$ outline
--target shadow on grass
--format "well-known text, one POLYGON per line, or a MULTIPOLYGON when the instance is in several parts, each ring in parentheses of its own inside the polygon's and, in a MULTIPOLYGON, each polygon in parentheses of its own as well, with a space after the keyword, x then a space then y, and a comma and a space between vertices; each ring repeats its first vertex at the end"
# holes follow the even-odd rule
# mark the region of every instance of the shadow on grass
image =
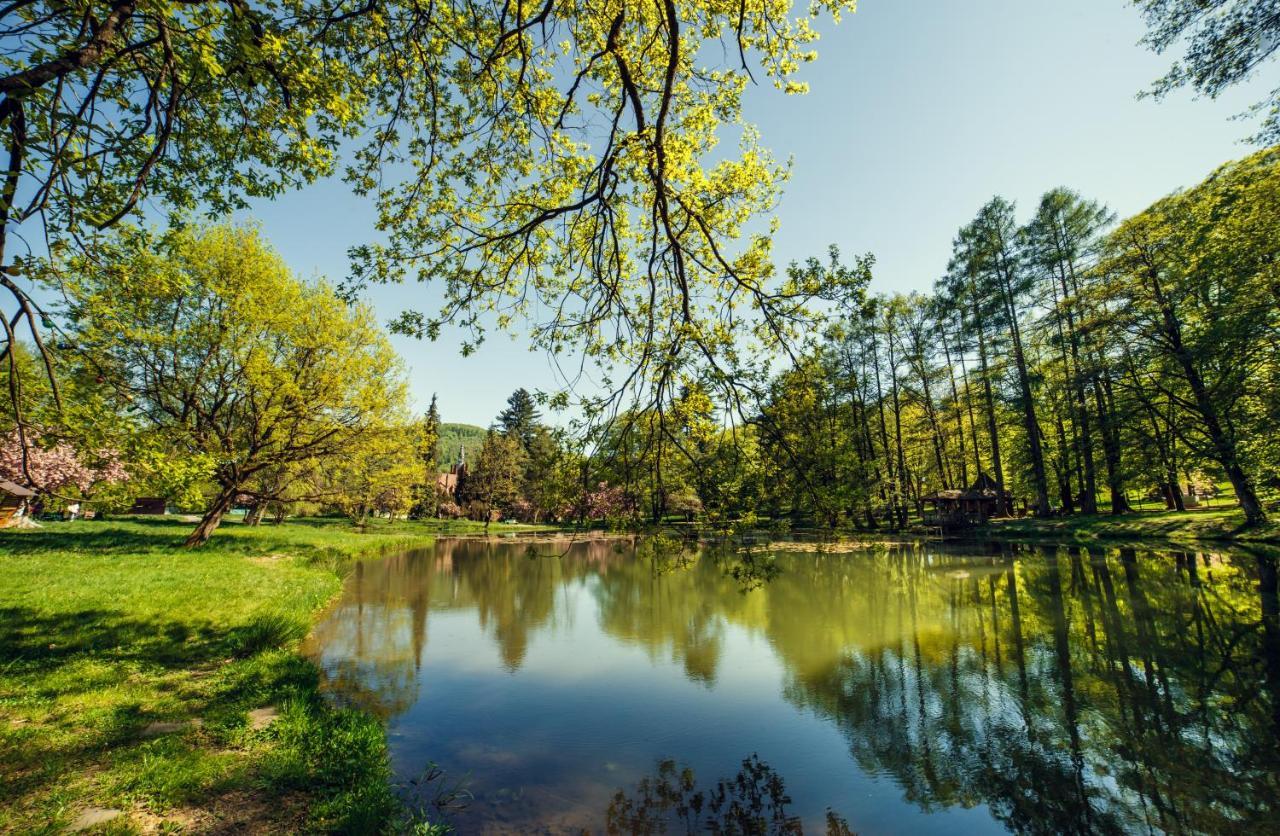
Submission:
POLYGON ((302 638, 306 627, 286 616, 269 613, 257 615, 246 623, 228 629, 216 627, 212 623, 155 619, 140 619, 109 610, 93 609, 57 614, 43 613, 20 607, 0 607, 0 656, 7 674, 17 674, 30 667, 47 674, 56 672, 56 667, 82 655, 109 662, 134 662, 165 668, 189 668, 216 661, 248 657, 302 638))
POLYGON ((44 555, 54 552, 85 553, 116 555, 183 554, 195 558, 210 553, 250 556, 281 552, 307 557, 332 554, 340 549, 339 544, 361 536, 357 529, 332 522, 326 525, 304 525, 292 523, 283 526, 267 525, 252 527, 235 522, 224 523, 205 546, 198 549, 183 549, 182 544, 194 527, 194 523, 168 518, 132 518, 125 520, 59 522, 45 523, 40 529, 0 531, 0 553, 13 556, 44 555))
MULTIPOLYGON (((161 612, 138 611, 109 595, 89 603, 52 593, 39 602, 10 594, 0 605, 0 808, 0 832, 62 827, 84 805, 130 807, 139 804, 160 811, 183 804, 200 812, 202 823, 232 815, 251 832, 338 830, 373 832, 394 812, 383 729, 374 717, 331 708, 320 696, 318 669, 292 649, 310 627, 310 613, 289 598, 291 586, 254 614, 225 621, 236 608, 220 609, 216 598, 203 597, 207 612, 180 602, 161 612), (263 731, 248 728, 248 711, 270 705, 279 708, 278 719, 263 731), (248 809, 262 817, 246 822, 248 809)), ((226 567, 228 558, 292 555, 303 564, 337 571, 354 554, 396 545, 392 538, 361 538, 342 525, 247 527, 230 523, 202 550, 177 549, 194 524, 169 518, 51 522, 40 529, 0 533, 0 568, 21 566, 29 588, 48 572, 51 583, 94 585, 97 573, 114 568, 110 581, 127 589, 131 572, 147 573, 160 558, 226 567)), ((170 597, 186 583, 219 583, 217 568, 211 572, 170 572, 157 589, 170 597)))
POLYGON ((102 758, 141 758, 158 742, 145 739, 144 731, 150 722, 201 720, 214 745, 222 745, 244 724, 247 710, 289 699, 313 700, 318 679, 314 665, 283 648, 305 632, 305 625, 285 616, 261 615, 228 629, 193 620, 142 619, 99 608, 51 615, 20 607, 0 607, 0 690, 23 702, 52 703, 55 708, 46 721, 0 733, 0 755, 10 773, 0 790, 0 801, 10 805, 58 785, 67 774, 88 771, 102 758), (137 695, 112 693, 130 679, 144 682, 159 698, 174 698, 178 709, 156 714, 144 710, 137 695), (60 705, 78 705, 76 713, 57 710, 60 705), (106 693, 101 704, 95 701, 96 692, 106 693), (184 672, 191 674, 183 679, 172 675, 184 672))
POLYGON ((108 553, 128 553, 132 554, 161 551, 171 551, 180 545, 185 534, 183 529, 171 523, 167 525, 142 525, 132 522, 126 524, 108 523, 74 523, 47 523, 40 529, 6 532, 0 535, 0 549, 12 556, 31 554, 45 555, 52 551, 108 553))

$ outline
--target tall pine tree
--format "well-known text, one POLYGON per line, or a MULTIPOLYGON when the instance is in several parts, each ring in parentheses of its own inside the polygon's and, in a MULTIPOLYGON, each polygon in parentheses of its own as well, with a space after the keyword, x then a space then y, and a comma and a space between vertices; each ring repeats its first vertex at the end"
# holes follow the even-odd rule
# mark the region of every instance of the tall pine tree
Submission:
POLYGON ((503 434, 516 438, 527 452, 533 443, 536 432, 539 425, 540 414, 537 409, 533 396, 525 388, 519 388, 508 398, 507 407, 498 415, 498 424, 503 434))

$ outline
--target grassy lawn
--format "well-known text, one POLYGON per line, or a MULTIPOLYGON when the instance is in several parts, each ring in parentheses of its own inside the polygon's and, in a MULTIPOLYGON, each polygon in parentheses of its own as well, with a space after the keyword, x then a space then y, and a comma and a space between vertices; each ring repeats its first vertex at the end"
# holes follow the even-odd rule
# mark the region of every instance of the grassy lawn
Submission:
POLYGON ((371 523, 363 533, 340 521, 292 523, 254 528, 226 524, 202 551, 185 551, 177 547, 192 524, 164 518, 47 524, 41 530, 0 532, 0 832, 62 832, 93 807, 124 811, 94 832, 183 832, 377 831, 398 809, 391 789, 383 728, 370 716, 330 709, 319 697, 317 670, 295 650, 321 608, 338 593, 346 561, 358 554, 421 542, 447 525, 371 523))
POLYGON ((1258 528, 1245 528, 1242 512, 1233 506, 1180 512, 1163 510, 1138 512, 1118 517, 1106 515, 1078 516, 1041 520, 1031 518, 993 521, 978 532, 1003 539, 1053 540, 1086 543, 1107 540, 1159 540, 1172 542, 1233 541, 1245 543, 1280 543, 1280 524, 1273 522, 1258 528))

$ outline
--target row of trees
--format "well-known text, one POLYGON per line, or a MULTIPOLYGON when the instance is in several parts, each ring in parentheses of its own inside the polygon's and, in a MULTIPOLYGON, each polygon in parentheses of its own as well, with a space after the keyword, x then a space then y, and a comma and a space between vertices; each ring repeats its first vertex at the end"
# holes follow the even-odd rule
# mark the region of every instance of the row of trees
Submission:
POLYGON ((1 425, 0 477, 37 490, 46 504, 87 501, 99 511, 125 511, 137 497, 157 497, 183 510, 199 509, 202 517, 186 543, 203 545, 233 507, 244 507, 246 524, 256 525, 269 513, 342 513, 361 525, 368 517, 501 516, 526 520, 623 518, 627 509, 620 490, 601 483, 588 490, 586 459, 543 422, 533 394, 516 390, 450 491, 437 477, 442 425, 436 400, 420 418, 409 414, 402 364, 367 306, 348 303, 323 282, 310 284, 298 280, 253 228, 219 225, 157 232, 122 226, 90 257, 73 250, 47 261, 41 279, 66 302, 51 325, 61 339, 41 352, 19 342, 1 372, 14 404, 1 425))
POLYGON ((606 520, 621 524, 631 518, 633 509, 624 490, 605 481, 591 482, 594 470, 570 434, 550 428, 542 422, 536 398, 523 387, 513 392, 466 467, 460 473, 454 494, 437 491, 437 513, 447 516, 466 515, 486 521, 495 515, 529 522, 606 520))
POLYGON ((951 262, 931 294, 871 295, 872 258, 842 263, 839 252, 789 268, 789 280, 799 286, 840 290, 828 327, 761 389, 754 408, 715 402, 711 387, 694 375, 677 378, 671 401, 627 412, 574 438, 544 425, 532 394, 517 389, 449 494, 437 483, 440 418, 435 402, 421 419, 409 415, 400 363, 367 307, 346 304, 326 285, 300 283, 251 228, 221 226, 156 233, 126 227, 90 256, 74 251, 49 261, 43 278, 67 299, 54 351, 33 352, 16 343, 4 373, 14 406, 0 476, 51 492, 93 495, 103 508, 125 504, 129 496, 159 495, 204 512, 188 543, 202 544, 236 503, 256 523, 267 510, 340 511, 361 522, 370 515, 497 515, 527 520, 785 516, 831 525, 902 528, 932 491, 965 488, 982 473, 1038 514, 1129 510, 1129 495, 1157 487, 1171 507, 1186 508, 1186 493, 1228 482, 1251 524, 1265 520, 1264 495, 1280 486, 1280 446, 1271 430, 1280 418, 1280 149, 1270 149, 1221 168, 1197 187, 1171 196, 1118 225, 1105 207, 1066 189, 1051 190, 1023 223, 1010 202, 994 197, 956 234, 951 262), (726 423, 733 406, 746 421, 726 423))
MULTIPOLYGON (((574 348, 618 384, 601 404, 605 412, 633 399, 663 410, 678 396, 678 371, 694 359, 707 363, 718 387, 737 397, 738 333, 757 322, 765 349, 787 351, 812 323, 803 304, 819 287, 773 281, 769 235, 748 233, 750 219, 772 211, 786 174, 745 122, 743 95, 749 81, 768 79, 781 91, 803 92, 798 70, 813 58, 814 18, 853 10, 851 0, 819 0, 799 13, 790 2, 720 4, 683 0, 655 7, 420 3, 311 0, 283 3, 117 0, 95 4, 26 0, 0 6, 0 150, 6 161, 0 180, 0 290, 9 301, 0 349, 11 360, 24 325, 36 352, 53 365, 45 340, 54 334, 32 288, 48 246, 95 258, 102 230, 141 218, 144 205, 175 220, 194 210, 225 214, 341 171, 353 191, 376 204, 380 242, 354 247, 354 284, 415 279, 444 285, 440 309, 411 311, 396 324, 403 332, 435 338, 447 323, 463 324, 477 337, 486 323, 480 312, 498 310, 500 324, 526 323, 535 344, 555 353, 574 348), (739 154, 722 154, 724 126, 737 138, 739 154)), ((1145 13, 1154 50, 1187 47, 1185 58, 1153 89, 1157 95, 1187 84, 1213 97, 1254 72, 1280 45, 1274 0, 1132 0, 1145 13)), ((1266 116, 1258 139, 1275 141, 1275 94, 1258 106, 1266 116)))
POLYGON ((742 426, 725 430, 703 388, 690 381, 666 413, 631 413, 611 425, 597 466, 633 491, 639 505, 657 518, 696 505, 718 515, 787 514, 828 524, 901 527, 932 491, 965 488, 983 473, 1014 498, 1004 505, 1025 504, 1037 514, 1127 512, 1131 495, 1157 488, 1172 508, 1186 508, 1186 490, 1210 492, 1216 482, 1228 482, 1250 524, 1265 520, 1264 494, 1280 487, 1280 447, 1273 430, 1280 418, 1280 149, 1273 148, 1224 166, 1195 188, 1169 196, 1121 223, 1102 205, 1065 188, 1047 193, 1024 222, 1006 199, 994 197, 956 234, 951 262, 931 293, 869 295, 873 260, 868 256, 844 265, 834 248, 829 261, 792 265, 792 273, 846 289, 830 325, 771 384, 742 426))

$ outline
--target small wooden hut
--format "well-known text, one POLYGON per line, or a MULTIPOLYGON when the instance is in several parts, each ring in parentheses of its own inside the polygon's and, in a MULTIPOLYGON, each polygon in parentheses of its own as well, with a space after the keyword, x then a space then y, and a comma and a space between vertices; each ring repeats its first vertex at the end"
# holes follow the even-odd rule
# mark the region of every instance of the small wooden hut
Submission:
POLYGON ((984 472, 979 474, 974 483, 964 490, 944 490, 922 497, 922 501, 931 504, 933 508, 924 514, 924 523, 949 528, 965 527, 984 523, 990 518, 1001 514, 1002 504, 1006 507, 1011 507, 1011 495, 1005 490, 1002 503, 1001 492, 995 480, 984 472))
POLYGON ((0 480, 0 529, 16 524, 21 518, 27 505, 35 496, 35 492, 18 484, 4 480, 0 480))
POLYGON ((138 515, 163 515, 167 513, 167 504, 165 498, 153 497, 137 497, 127 513, 138 515))

